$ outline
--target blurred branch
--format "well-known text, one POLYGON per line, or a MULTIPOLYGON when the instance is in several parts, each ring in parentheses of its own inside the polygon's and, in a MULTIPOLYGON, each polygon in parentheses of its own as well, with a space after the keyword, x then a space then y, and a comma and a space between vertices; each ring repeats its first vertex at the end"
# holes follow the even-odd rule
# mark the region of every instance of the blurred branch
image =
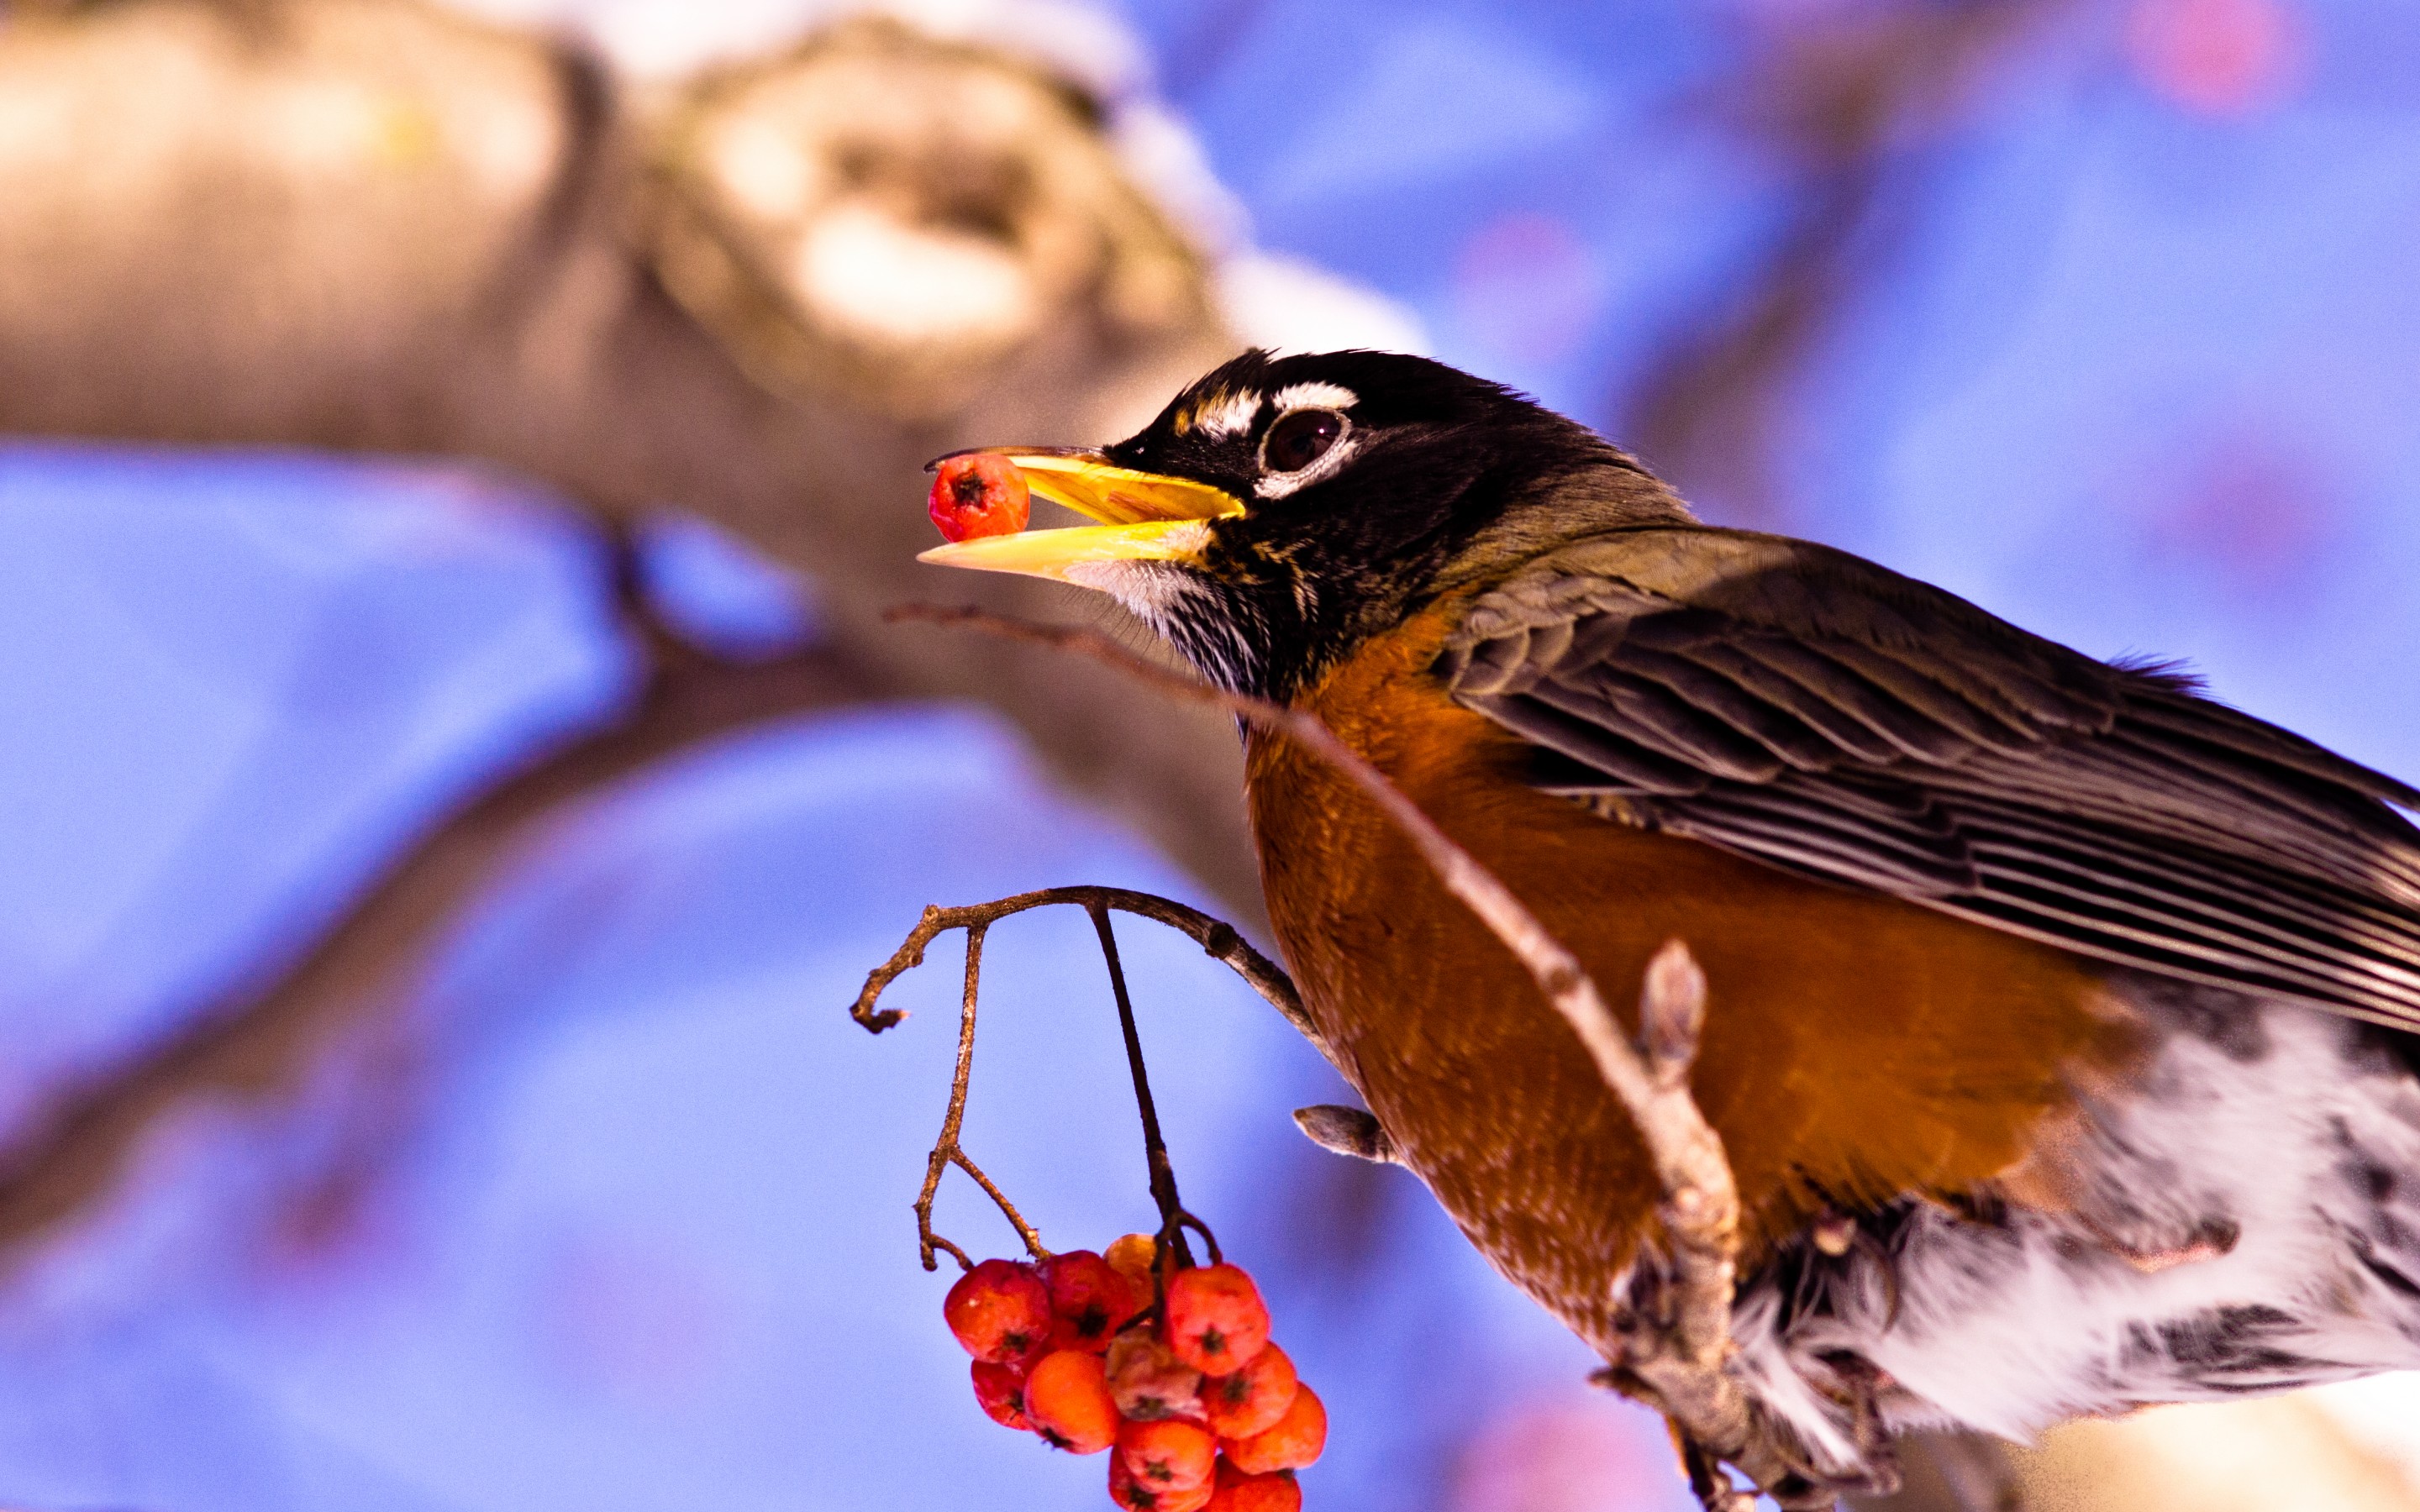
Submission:
MULTIPOLYGON (((0 27, 0 430, 165 442, 286 446, 482 458, 616 520, 676 503, 811 576, 830 641, 874 690, 983 701, 1013 718, 1064 779, 1157 843, 1251 924, 1259 912, 1233 729, 1213 715, 1159 704, 1108 672, 885 630, 878 612, 925 583, 923 462, 974 440, 1095 441, 1135 428, 1184 382, 1232 352, 1199 258, 1125 174, 1096 109, 1026 62, 869 20, 675 84, 632 86, 574 44, 396 0, 122 0, 0 27)), ((1004 610, 1038 609, 1050 591, 1001 579, 970 591, 1004 610)))
POLYGON ((1928 153, 1974 115, 1994 80, 2052 19, 2071 8, 2071 0, 1955 0, 1948 4, 1852 8, 1771 23, 1747 66, 1725 80, 1704 108, 1779 167, 1786 179, 1784 219, 1749 272, 1727 283, 1717 306, 1692 316, 1625 406, 1625 438, 1687 494, 1706 497, 1732 522, 1776 527, 1786 512, 1770 460, 1789 441, 1790 388, 1895 262, 1896 248, 1924 221, 1916 203, 1931 181, 1928 153))
POLYGON ((113 1193, 151 1131, 197 1100, 215 1096, 264 1100, 291 1092, 344 1033, 397 1008, 446 929, 529 844, 605 789, 675 754, 750 727, 864 699, 872 685, 843 653, 814 647, 756 664, 721 660, 675 643, 644 613, 633 622, 647 674, 628 709, 613 723, 543 753, 455 809, 385 870, 344 916, 272 982, 233 992, 126 1060, 60 1090, 0 1155, 0 1264, 21 1259, 31 1242, 113 1193))

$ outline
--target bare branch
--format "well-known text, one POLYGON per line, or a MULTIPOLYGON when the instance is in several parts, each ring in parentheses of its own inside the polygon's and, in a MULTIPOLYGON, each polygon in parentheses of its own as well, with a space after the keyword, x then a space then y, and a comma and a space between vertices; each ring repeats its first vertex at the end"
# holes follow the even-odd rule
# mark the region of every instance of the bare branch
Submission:
POLYGON ((1674 939, 1662 948, 1649 964, 1641 995, 1639 1044, 1657 1087, 1668 1088, 1684 1085, 1697 1054, 1705 1018, 1706 980, 1683 942, 1674 939))
POLYGON ((1182 903, 1152 894, 1108 887, 1077 886, 1036 890, 978 904, 956 907, 930 906, 892 958, 872 971, 850 1011, 851 1018, 871 1032, 880 1033, 905 1019, 905 1011, 876 1009, 881 994, 899 976, 922 964, 923 951, 933 939, 951 930, 981 926, 1035 908, 1062 904, 1118 910, 1158 922, 1192 937, 1208 954, 1231 968, 1326 1055, 1325 1043, 1304 1010, 1290 978, 1225 922, 1182 903))
POLYGON ((921 1261, 926 1271, 937 1269, 936 1249, 948 1251, 966 1271, 974 1264, 963 1249, 935 1232, 931 1219, 942 1176, 953 1164, 967 1173, 996 1203, 1035 1259, 1048 1257, 1034 1229, 1001 1191, 965 1152, 959 1141, 970 1083, 976 1031, 982 951, 988 922, 967 925, 965 970, 960 1032, 951 1092, 939 1134, 929 1156, 927 1173, 913 1208, 917 1219, 921 1261))
MULTIPOLYGON (((922 463, 952 446, 1011 440, 1099 441, 1136 428, 1180 385, 1237 349, 1217 318, 1202 261, 1127 176, 1100 114, 1059 78, 1008 54, 863 22, 687 79, 631 85, 567 40, 394 0, 126 0, 0 28, 0 95, 61 126, 0 144, 0 432, 477 458, 608 517, 638 518, 669 503, 694 512, 816 580, 818 619, 833 646, 896 696, 971 699, 1013 718, 1062 778, 1157 844, 1250 926, 1258 909, 1234 746, 1218 718, 1168 710, 1098 668, 1048 667, 982 642, 947 648, 882 629, 878 610, 939 579, 913 556, 928 541, 922 463), (298 153, 287 99, 375 101, 372 114, 298 153), (995 303, 970 308, 959 273, 972 261, 995 303)), ((1039 612, 1052 590, 1003 580, 968 590, 1008 612, 1039 612)))
POLYGON ((1097 903, 1088 907, 1110 980, 1143 1135, 1149 1189, 1161 1216, 1157 1248, 1160 1265, 1156 1268, 1164 1282, 1169 1264, 1190 1266, 1192 1262, 1185 1231, 1189 1227, 1201 1233, 1209 1248, 1214 1265, 1221 1259, 1218 1243, 1207 1226, 1184 1209, 1149 1084, 1140 1036, 1108 908, 1097 903))

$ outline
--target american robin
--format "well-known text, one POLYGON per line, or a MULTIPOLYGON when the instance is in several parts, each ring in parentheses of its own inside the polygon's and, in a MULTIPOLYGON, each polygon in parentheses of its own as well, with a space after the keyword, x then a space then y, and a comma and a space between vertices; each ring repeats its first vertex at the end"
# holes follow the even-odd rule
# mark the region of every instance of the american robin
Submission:
MULTIPOLYGON (((2022 1437, 2068 1416, 2301 1385, 2420 1363, 2420 834, 2397 811, 2420 792, 2207 698, 2172 670, 2095 661, 1874 563, 1809 542, 1704 525, 1646 468, 1589 430, 1498 386, 1404 355, 1241 356, 1191 385, 1138 436, 1097 450, 1005 448, 1042 493, 1104 523, 944 546, 928 561, 1048 576, 1114 595, 1216 683, 1313 711, 1514 889, 1614 995, 1675 937, 1703 962, 1712 1007, 1693 1086, 1734 1165, 1747 1232, 1734 1316, 1739 1372, 1825 1476, 1864 1474, 1885 1431, 1949 1425, 2022 1437)), ((1590 1341, 1609 1350, 1622 1279, 1654 1234, 1657 1189, 1638 1139, 1577 1042, 1521 969, 1356 787, 1284 742, 1248 735, 1249 799, 1272 925, 1311 1014, 1397 1151, 1496 1266, 1590 1341)))

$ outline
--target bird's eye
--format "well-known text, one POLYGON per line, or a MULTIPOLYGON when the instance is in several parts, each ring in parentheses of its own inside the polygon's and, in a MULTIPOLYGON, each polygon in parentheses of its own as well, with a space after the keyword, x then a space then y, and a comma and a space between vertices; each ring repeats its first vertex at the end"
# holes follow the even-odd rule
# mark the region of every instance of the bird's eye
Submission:
POLYGON ((1345 417, 1331 409, 1305 409, 1288 412, 1273 424, 1262 442, 1262 462, 1266 471, 1281 473, 1299 471, 1328 452, 1345 431, 1345 417))

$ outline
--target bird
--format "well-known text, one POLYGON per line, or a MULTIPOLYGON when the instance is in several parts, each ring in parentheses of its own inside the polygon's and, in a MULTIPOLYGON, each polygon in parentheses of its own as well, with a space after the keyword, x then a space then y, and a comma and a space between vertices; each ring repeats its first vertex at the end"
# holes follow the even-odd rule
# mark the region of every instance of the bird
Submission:
MULTIPOLYGON (((1809 541, 1706 524, 1637 456, 1516 392, 1421 357, 1363 350, 1281 355, 1251 350, 1193 382, 1136 436, 1101 447, 998 446, 1040 494, 1095 521, 941 546, 926 561, 1045 577, 1116 599, 1213 685, 1315 715, 1513 891, 1601 983, 1636 982, 1666 941, 1684 940, 1703 967, 1710 1004, 1691 1088, 1730 1158, 1743 1212, 1731 1367, 1817 1481, 1871 1484, 1897 1434, 1947 1427, 2024 1440, 2059 1421, 2420 1367, 2420 791, 2215 700, 2172 664, 2096 660, 1875 563, 1809 541)), ((1375 1122, 1366 1142, 1415 1172, 1494 1267, 1611 1358, 1629 1286, 1654 1256, 1659 1189, 1644 1146, 1578 1041, 1508 949, 1453 898, 1365 792, 1293 743, 1246 726, 1246 795, 1272 931, 1310 1016, 1375 1122)))

